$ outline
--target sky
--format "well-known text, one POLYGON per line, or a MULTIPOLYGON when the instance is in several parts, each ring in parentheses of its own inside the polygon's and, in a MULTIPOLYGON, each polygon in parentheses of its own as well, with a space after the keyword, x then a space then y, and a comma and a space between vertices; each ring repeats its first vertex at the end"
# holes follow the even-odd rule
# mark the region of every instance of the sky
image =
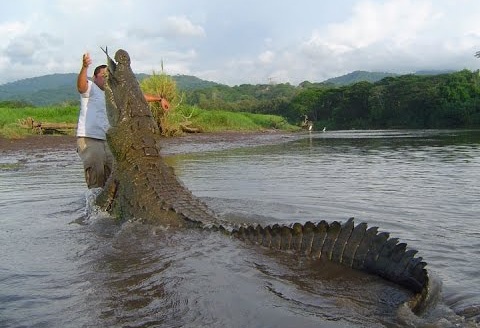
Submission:
POLYGON ((480 68, 480 59, 474 57, 475 52, 480 51, 480 0, 220 0, 16 0, 3 3, 0 14, 0 85, 26 78, 58 73, 76 73, 80 70, 83 53, 89 52, 94 61, 88 75, 93 75, 93 68, 107 61, 100 47, 107 47, 111 56, 120 48, 129 52, 134 72, 151 74, 163 71, 169 75, 184 74, 232 86, 244 84, 289 83, 295 86, 304 81, 319 82, 359 70, 406 74, 421 70, 444 69, 459 70, 463 69, 476 70, 480 68))

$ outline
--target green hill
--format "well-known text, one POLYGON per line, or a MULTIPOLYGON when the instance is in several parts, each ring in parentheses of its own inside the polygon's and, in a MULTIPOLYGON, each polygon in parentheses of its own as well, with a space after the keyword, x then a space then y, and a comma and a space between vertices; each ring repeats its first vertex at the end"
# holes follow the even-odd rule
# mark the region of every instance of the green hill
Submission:
POLYGON ((373 83, 381 80, 386 77, 398 76, 398 74, 382 72, 355 71, 354 72, 341 76, 329 79, 324 81, 323 83, 336 85, 337 86, 342 86, 354 84, 358 82, 366 81, 373 83))
MULTIPOLYGON (((24 79, 13 82, 0 85, 0 101, 20 101, 29 103, 35 106, 46 106, 67 103, 78 103, 79 97, 76 87, 77 73, 67 73, 65 74, 54 74, 24 79)), ((183 75, 176 75, 171 77, 176 81, 179 90, 184 91, 188 91, 222 85, 217 83, 203 80, 193 76, 183 75)), ((136 76, 140 80, 150 76, 142 73, 136 76)))
POLYGON ((54 74, 24 79, 9 83, 0 85, 0 100, 13 100, 27 102, 38 106, 56 104, 71 100, 76 100, 78 97, 75 87, 76 79, 77 74, 72 73, 68 74, 54 74))
MULTIPOLYGON (((54 74, 24 79, 9 83, 0 85, 0 101, 18 101, 24 103, 29 103, 35 106, 46 106, 62 104, 75 104, 79 102, 79 96, 76 89, 77 73, 68 73, 66 74, 54 74)), ((246 84, 236 87, 229 87, 225 85, 210 81, 203 80, 194 76, 184 75, 175 75, 171 77, 176 81, 178 89, 189 93, 193 93, 197 90, 203 90, 207 89, 216 90, 230 90, 227 94, 234 91, 246 94, 252 93, 250 89, 255 90, 258 86, 261 90, 270 88, 269 86, 253 85, 246 84)), ((316 82, 312 83, 307 81, 301 83, 299 87, 303 88, 308 87, 313 87, 321 85, 346 86, 363 81, 367 81, 373 83, 381 80, 386 77, 400 76, 398 74, 379 72, 355 71, 354 72, 341 76, 329 79, 322 82, 316 82)), ((445 71, 418 71, 415 75, 434 75, 447 72, 445 71)), ((151 76, 147 74, 141 73, 136 75, 139 81, 151 76)), ((255 99, 259 97, 259 94, 254 94, 255 99)), ((276 88, 284 91, 282 88, 276 88)))
MULTIPOLYGON (((356 71, 355 71, 348 74, 341 76, 325 80, 321 83, 328 84, 339 86, 345 86, 354 84, 359 82, 366 81, 372 83, 379 81, 386 77, 391 77, 400 76, 401 74, 382 72, 356 71)), ((435 75, 453 73, 455 70, 423 70, 419 71, 415 71, 414 75, 435 75)))

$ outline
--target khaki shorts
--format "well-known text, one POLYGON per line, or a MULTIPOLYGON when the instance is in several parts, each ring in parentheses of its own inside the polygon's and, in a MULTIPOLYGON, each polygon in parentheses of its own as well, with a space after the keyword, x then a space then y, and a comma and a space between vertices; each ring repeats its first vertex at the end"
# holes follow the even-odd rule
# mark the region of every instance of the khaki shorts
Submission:
POLYGON ((106 181, 111 173, 113 164, 113 156, 106 141, 102 140, 84 137, 77 137, 77 152, 83 163, 86 183, 89 189, 93 188, 104 187, 106 181))

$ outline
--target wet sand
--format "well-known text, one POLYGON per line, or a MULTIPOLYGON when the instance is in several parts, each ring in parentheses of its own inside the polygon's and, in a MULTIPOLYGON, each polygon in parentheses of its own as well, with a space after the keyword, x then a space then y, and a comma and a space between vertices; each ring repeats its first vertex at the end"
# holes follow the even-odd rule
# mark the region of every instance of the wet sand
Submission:
MULTIPOLYGON (((271 130, 266 131, 244 132, 220 132, 210 133, 188 134, 178 137, 163 138, 162 142, 166 145, 181 145, 187 143, 198 142, 203 144, 224 142, 235 144, 243 144, 251 142, 259 142, 263 139, 269 140, 273 139, 283 139, 294 134, 290 132, 271 130), (273 138, 260 138, 258 137, 267 135, 273 138)), ((76 137, 63 135, 36 135, 18 139, 9 139, 0 137, 0 154, 17 151, 24 151, 28 152, 46 150, 75 150, 76 146, 76 137)))
POLYGON ((50 150, 75 150, 76 146, 76 137, 72 136, 60 135, 35 135, 23 138, 15 139, 9 139, 0 137, 0 154, 16 151, 24 151, 31 152, 29 151, 50 150))

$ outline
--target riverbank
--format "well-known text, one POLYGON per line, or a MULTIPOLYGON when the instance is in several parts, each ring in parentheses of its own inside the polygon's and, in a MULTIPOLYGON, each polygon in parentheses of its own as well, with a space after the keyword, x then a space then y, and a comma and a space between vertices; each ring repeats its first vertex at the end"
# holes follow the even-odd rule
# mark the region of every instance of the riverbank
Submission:
POLYGON ((31 152, 29 151, 48 150, 74 150, 76 147, 76 137, 68 135, 31 135, 23 138, 13 139, 8 138, 0 137, 0 154, 15 151, 24 151, 31 152))
MULTIPOLYGON (((199 143, 204 144, 221 143, 253 145, 260 143, 274 143, 290 137, 296 133, 276 130, 262 130, 264 131, 246 132, 239 132, 235 131, 192 134, 188 134, 178 137, 162 138, 162 145, 178 145, 180 146, 188 144, 192 146, 199 143)), ((0 137, 0 154, 11 152, 21 151, 30 152, 46 150, 75 150, 76 146, 76 137, 68 135, 33 135, 17 139, 11 139, 0 137)))

